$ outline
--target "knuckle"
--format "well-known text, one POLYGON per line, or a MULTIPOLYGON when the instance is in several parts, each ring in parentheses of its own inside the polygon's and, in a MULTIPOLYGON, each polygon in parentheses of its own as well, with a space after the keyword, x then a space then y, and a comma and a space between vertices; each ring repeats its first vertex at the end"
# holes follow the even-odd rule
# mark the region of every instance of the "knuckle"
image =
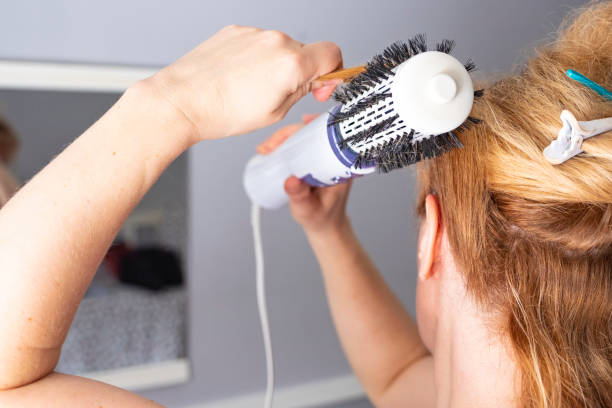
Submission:
POLYGON ((331 45, 329 45, 334 55, 334 56, 338 61, 342 62, 343 56, 342 58, 342 53, 340 47, 334 43, 328 43, 331 45))
POLYGON ((271 113, 270 117, 271 123, 275 123, 281 121, 285 116, 287 112, 283 109, 278 109, 271 113))
POLYGON ((225 26, 224 26, 221 31, 234 31, 240 28, 241 27, 235 24, 230 24, 225 26))
POLYGON ((280 31, 276 30, 268 30, 263 33, 263 34, 268 41, 269 42, 278 45, 286 43, 290 40, 290 37, 286 34, 280 31))
POLYGON ((338 64, 342 62, 342 54, 341 50, 338 45, 332 42, 320 42, 316 44, 323 51, 325 51, 326 58, 330 58, 330 64, 332 61, 338 64))
POLYGON ((259 30, 258 28, 249 26, 245 26, 236 24, 230 24, 224 27, 223 27, 221 31, 223 31, 233 33, 246 33, 255 32, 259 30))
POLYGON ((287 68, 293 71, 297 71, 301 70, 304 65, 306 61, 305 56, 297 51, 290 51, 285 58, 285 63, 287 64, 287 68))

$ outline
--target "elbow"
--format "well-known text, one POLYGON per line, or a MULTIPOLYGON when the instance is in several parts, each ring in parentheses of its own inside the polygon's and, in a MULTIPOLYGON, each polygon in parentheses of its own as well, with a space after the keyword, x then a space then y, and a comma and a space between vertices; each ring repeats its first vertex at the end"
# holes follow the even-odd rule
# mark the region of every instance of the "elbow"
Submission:
POLYGON ((21 388, 33 383, 37 381, 51 373, 52 371, 38 373, 38 375, 32 375, 32 373, 26 373, 12 372, 3 369, 0 373, 0 394, 21 388))
POLYGON ((30 352, 23 351, 10 355, 0 355, 0 392, 14 390, 30 384, 50 374, 54 369, 59 359, 61 349, 55 350, 46 349, 44 350, 37 350, 30 352))
POLYGON ((398 394, 398 390, 406 386, 411 387, 407 383, 409 377, 425 378, 429 374, 433 375, 433 365, 429 352, 424 348, 421 353, 417 353, 391 373, 382 381, 366 390, 369 398, 376 407, 397 406, 393 403, 389 404, 389 400, 393 401, 396 394, 398 394))
POLYGON ((2 369, 0 372, 0 393, 17 389, 23 386, 28 385, 24 381, 19 378, 16 374, 8 371, 9 370, 2 369))
POLYGON ((35 379, 31 379, 19 372, 11 368, 3 367, 0 371, 0 393, 4 392, 18 389, 31 383, 35 381, 35 379))
POLYGON ((0 381, 0 395, 2 395, 2 393, 13 390, 19 388, 19 386, 12 384, 14 383, 8 382, 4 382, 4 379, 0 379, 1 383, 0 381))

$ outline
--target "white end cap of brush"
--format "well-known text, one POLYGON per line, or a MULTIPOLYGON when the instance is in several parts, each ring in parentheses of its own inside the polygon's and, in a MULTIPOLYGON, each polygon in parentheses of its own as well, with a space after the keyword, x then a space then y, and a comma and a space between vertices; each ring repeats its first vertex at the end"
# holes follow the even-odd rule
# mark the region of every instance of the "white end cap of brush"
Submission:
POLYGON ((425 135, 436 135, 452 131, 461 125, 468 117, 472 108, 474 97, 473 83, 468 72, 462 63, 455 58, 445 53, 436 51, 430 51, 412 57, 397 68, 391 89, 395 110, 399 116, 408 126, 425 135))

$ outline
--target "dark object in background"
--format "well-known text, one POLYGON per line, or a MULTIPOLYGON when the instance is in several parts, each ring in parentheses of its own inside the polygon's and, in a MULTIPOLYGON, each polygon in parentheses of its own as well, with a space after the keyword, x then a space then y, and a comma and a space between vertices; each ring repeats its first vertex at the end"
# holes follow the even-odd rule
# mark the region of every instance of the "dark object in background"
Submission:
POLYGON ((132 250, 126 253, 121 257, 119 278, 121 282, 139 286, 152 290, 159 290, 173 286, 179 286, 183 284, 183 275, 180 261, 177 255, 172 251, 159 248, 145 248, 132 250))
POLYGON ((16 153, 17 152, 19 143, 15 132, 11 126, 0 116, 0 162, 6 165, 10 164, 16 153))

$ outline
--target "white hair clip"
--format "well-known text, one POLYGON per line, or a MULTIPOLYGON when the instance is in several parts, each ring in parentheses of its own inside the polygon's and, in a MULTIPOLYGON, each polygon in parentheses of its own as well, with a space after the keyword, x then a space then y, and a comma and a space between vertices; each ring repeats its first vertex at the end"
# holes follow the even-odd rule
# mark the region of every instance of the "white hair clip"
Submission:
POLYGON ((577 121, 574 115, 567 110, 563 110, 560 116, 563 124, 561 129, 559 130, 557 138, 551 142, 551 144, 544 149, 543 153, 546 159, 553 164, 560 164, 582 152, 582 142, 586 139, 612 130, 612 117, 588 121, 577 121))

